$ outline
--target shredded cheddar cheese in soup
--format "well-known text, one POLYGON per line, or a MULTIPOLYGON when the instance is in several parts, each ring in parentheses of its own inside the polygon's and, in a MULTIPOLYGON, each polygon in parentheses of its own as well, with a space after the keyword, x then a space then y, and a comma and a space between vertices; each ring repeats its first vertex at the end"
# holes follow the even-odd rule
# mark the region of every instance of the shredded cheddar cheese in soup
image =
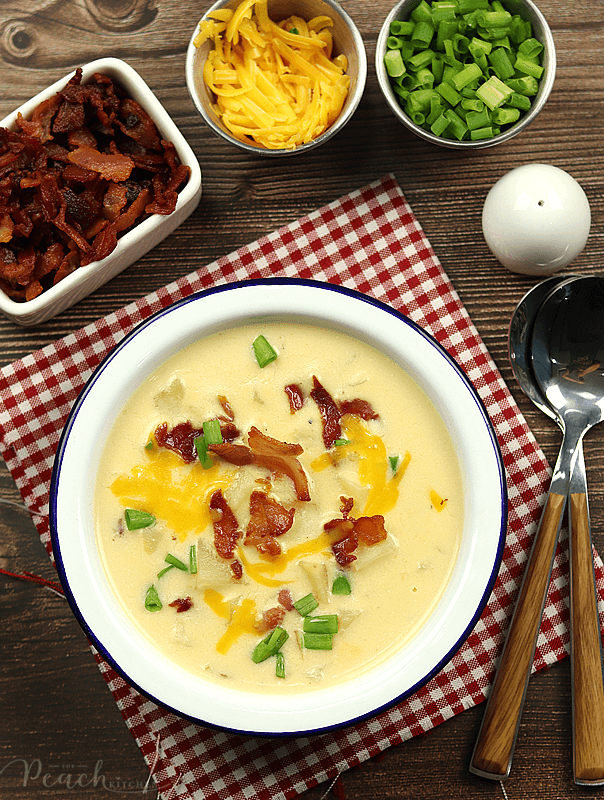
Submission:
POLYGON ((267 0, 244 0, 235 10, 219 9, 212 13, 212 18, 202 20, 194 44, 199 48, 209 39, 213 44, 203 67, 203 80, 215 97, 213 109, 229 131, 240 141, 251 141, 268 149, 293 149, 315 139, 331 126, 341 112, 349 90, 350 78, 346 73, 348 65, 345 55, 333 55, 332 20, 326 16, 315 17, 308 22, 296 15, 277 23, 268 17, 267 0))

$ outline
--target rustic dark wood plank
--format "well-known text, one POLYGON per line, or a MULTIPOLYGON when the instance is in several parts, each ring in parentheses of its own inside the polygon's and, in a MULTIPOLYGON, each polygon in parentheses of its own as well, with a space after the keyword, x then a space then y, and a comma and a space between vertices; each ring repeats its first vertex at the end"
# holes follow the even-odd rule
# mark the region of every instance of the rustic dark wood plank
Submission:
MULTIPOLYGON (((391 5, 390 0, 344 0, 343 4, 356 21, 366 42, 370 68, 365 96, 348 127, 324 147, 287 163, 243 155, 212 135, 197 116, 184 85, 184 53, 197 18, 209 4, 183 0, 8 0, 0 5, 0 117, 77 66, 93 58, 110 55, 124 58, 146 78, 198 155, 205 180, 202 201, 195 213, 168 239, 117 278, 57 318, 31 330, 0 319, 0 364, 6 364, 72 331, 367 182, 390 172, 394 173, 540 444, 553 464, 560 441, 558 428, 531 405, 514 383, 507 357, 507 327, 513 307, 536 279, 509 274, 491 255, 481 234, 481 207, 491 185, 513 166, 539 161, 565 168, 583 185, 591 205, 593 226, 587 246, 571 267, 575 271, 600 270, 604 255, 604 146, 601 134, 604 70, 601 45, 604 16, 601 4, 582 0, 537 0, 552 27, 558 54, 557 80, 547 106, 526 133, 499 147, 467 155, 427 145, 401 127, 380 96, 373 64, 378 30, 391 5)), ((0 612, 2 725, 0 729, 0 798, 109 798, 125 781, 133 783, 130 792, 142 792, 148 771, 95 664, 85 638, 64 601, 40 587, 0 576, 0 612), (94 774, 95 767, 105 780, 70 792, 60 774, 94 774), (50 775, 46 786, 33 778, 39 767, 50 775)), ((342 779, 347 798, 462 798, 482 800, 505 797, 500 786, 469 774, 467 767, 483 711, 476 707, 424 736, 387 751, 382 759, 346 773, 342 779)), ((505 787, 508 798, 585 798, 594 793, 572 785, 569 660, 531 679, 511 777, 505 787)), ((52 579, 54 570, 26 512, 0 504, 0 565, 13 571, 29 570, 52 579)), ((595 543, 604 552, 604 434, 598 428, 589 434, 585 445, 595 543)), ((4 465, 0 465, 0 498, 19 503, 19 495, 4 465)), ((308 800, 323 798, 326 784, 309 791, 308 800)))

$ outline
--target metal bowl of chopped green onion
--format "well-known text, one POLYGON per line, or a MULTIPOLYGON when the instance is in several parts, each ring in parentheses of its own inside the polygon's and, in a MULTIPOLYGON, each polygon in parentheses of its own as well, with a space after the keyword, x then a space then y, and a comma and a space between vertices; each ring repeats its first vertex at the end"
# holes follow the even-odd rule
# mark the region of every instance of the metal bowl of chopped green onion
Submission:
POLYGON ((429 142, 452 149, 475 149, 493 146, 511 139, 531 123, 546 103, 554 82, 556 67, 555 46, 551 31, 543 15, 531 0, 400 0, 387 17, 379 34, 376 51, 376 70, 381 90, 394 115, 411 131, 429 142))

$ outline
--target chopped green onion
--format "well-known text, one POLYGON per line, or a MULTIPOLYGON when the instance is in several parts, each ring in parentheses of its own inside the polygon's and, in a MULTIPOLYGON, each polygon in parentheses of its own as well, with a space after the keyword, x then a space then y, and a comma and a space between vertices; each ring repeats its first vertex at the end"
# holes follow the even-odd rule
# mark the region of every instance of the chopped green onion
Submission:
POLYGON ((427 47, 429 44, 435 32, 434 26, 433 26, 431 21, 420 20, 416 24, 413 32, 410 38, 411 41, 415 47, 427 47))
POLYGON ((263 368, 269 364, 276 360, 277 356, 276 352, 263 335, 259 335, 253 342, 253 348, 255 356, 260 367, 263 368))
POLYGON ((421 21, 427 22, 431 22, 432 18, 432 14, 430 6, 425 0, 420 0, 420 2, 412 12, 411 14, 411 18, 416 24, 421 21))
POLYGON ((433 22, 438 23, 444 20, 455 19, 456 3, 452 0, 434 0, 432 7, 432 18, 433 22))
POLYGON ((526 111, 526 110, 530 109, 531 103, 530 99, 526 96, 515 92, 508 98, 506 105, 515 108, 526 111))
POLYGON ((502 47, 498 47, 491 52, 487 57, 488 60, 498 78, 504 82, 513 76, 515 71, 514 67, 508 56, 506 49, 502 47))
POLYGON ((514 68, 519 72, 533 77, 538 80, 540 79, 543 73, 544 69, 543 67, 531 60, 520 55, 518 55, 514 64, 514 68))
POLYGON ((213 419, 202 422, 203 433, 207 446, 215 444, 221 444, 223 441, 219 420, 216 419, 213 419))
POLYGON ((198 572, 197 551, 197 546, 194 544, 190 546, 189 553, 189 570, 190 574, 195 574, 198 572))
POLYGON ((326 614, 328 615, 305 616, 303 624, 303 631, 306 633, 331 634, 332 635, 338 632, 338 619, 336 614, 326 614))
POLYGON ((149 440, 145 446, 145 450, 149 451, 153 449, 154 445, 153 441, 151 440, 149 440))
POLYGON ((492 115, 492 120, 496 125, 512 124, 519 119, 520 114, 520 110, 513 108, 497 108, 492 115))
POLYGON ((454 86, 457 91, 460 91, 482 75, 482 71, 478 65, 473 63, 463 69, 452 78, 454 86))
POLYGON ((482 111, 468 111, 466 118, 466 123, 471 132, 490 125, 491 119, 489 112, 484 107, 482 111))
POLYGON ((332 589, 332 594, 337 595, 351 595, 351 587, 350 583, 348 579, 345 575, 341 574, 336 577, 333 582, 332 589))
POLYGON ((170 571, 175 568, 174 565, 170 564, 162 569, 157 573, 157 578, 160 579, 164 575, 170 571))
POLYGON ((389 76, 392 77, 399 77, 403 75, 406 70, 401 53, 400 49, 391 49, 386 52, 384 59, 385 66, 389 76))
POLYGON ((447 19, 440 22, 438 26, 436 40, 436 49, 442 53, 445 49, 444 41, 451 40, 453 35, 458 31, 458 23, 454 20, 449 20, 447 19))
POLYGON ((506 11, 492 11, 482 10, 478 15, 478 24, 482 27, 487 29, 492 28, 508 28, 512 20, 512 15, 506 11))
POLYGON ((332 650, 332 645, 333 635, 325 633, 307 633, 309 632, 303 634, 303 644, 306 649, 321 650, 332 650))
POLYGON ((294 606, 301 616, 306 616, 312 611, 320 605, 312 593, 309 594, 298 600, 293 603, 294 606))
POLYGON ((449 126, 449 121, 444 113, 439 116, 431 126, 431 130, 436 136, 441 136, 449 126))
POLYGON ((465 136, 468 130, 467 126, 460 116, 455 113, 452 109, 448 109, 444 112, 444 116, 449 120, 449 130, 453 133, 454 137, 461 141, 465 136))
POLYGON ((532 59, 536 58, 543 52, 544 48, 541 42, 534 38, 528 38, 519 44, 518 51, 527 58, 532 59))
POLYGON ((411 21, 404 21, 394 20, 390 25, 390 33, 395 36, 405 36, 410 35, 413 31, 414 27, 414 23, 411 21))
POLYGON ((252 653, 251 657, 254 663, 260 663, 278 652, 289 637, 288 631, 278 626, 257 644, 252 653))
POLYGON ((393 473, 396 473, 397 470, 400 457, 399 455, 395 455, 393 456, 389 456, 389 461, 390 467, 393 473))
POLYGON ((175 556, 169 553, 165 556, 165 562, 173 566, 182 571, 188 572, 188 568, 186 564, 175 556))
POLYGON ((457 9, 458 7, 458 13, 462 15, 468 14, 478 10, 488 9, 488 0, 458 0, 457 9))
POLYGON ((155 586, 153 584, 148 587, 145 598, 145 609, 151 612, 155 612, 160 611, 163 607, 155 586))
POLYGON ((282 678, 283 680, 286 676, 285 667, 285 661, 284 654, 280 651, 276 653, 276 668, 275 672, 277 678, 282 678))
POLYGON ((204 435, 200 435, 193 440, 198 454, 199 460, 204 469, 209 469, 215 464, 208 452, 207 446, 207 442, 204 435))
POLYGON ((538 90, 538 82, 536 78, 532 76, 527 75, 520 78, 513 78, 507 81, 507 85, 513 92, 530 97, 536 95, 538 90))
POLYGON ((344 446, 348 445, 352 443, 351 440, 344 438, 339 438, 334 441, 334 446, 341 447, 339 446, 344 446))
POLYGON ((408 59, 409 68, 413 71, 417 71, 431 64, 433 56, 435 55, 434 51, 427 49, 417 53, 408 59))
POLYGON ((456 106, 461 100, 461 96, 452 86, 447 83, 442 82, 435 90, 452 106, 456 106))
POLYGON ((492 110, 500 106, 513 94, 513 90, 494 75, 483 84, 476 90, 476 96, 480 99, 492 110))
POLYGON ((148 527, 154 524, 156 520, 156 518, 148 512, 130 508, 125 510, 125 520, 128 530, 135 530, 148 527))
POLYGON ((470 130, 470 137, 472 141, 476 141, 485 139, 492 138, 494 134, 494 129, 491 125, 479 128, 470 130))
POLYGON ((413 122, 438 136, 460 140, 488 138, 488 129, 494 137, 504 128, 512 126, 522 114, 530 110, 532 104, 517 100, 517 96, 528 98, 535 96, 544 71, 543 61, 544 45, 533 37, 531 23, 506 8, 506 0, 420 0, 406 21, 393 21, 390 25, 384 64, 394 93, 400 105, 413 122), (489 110, 489 118, 480 124, 475 118, 469 126, 466 119, 468 112, 482 112, 485 105, 489 110), (494 120, 490 113, 504 106, 520 112, 498 114, 494 120), (437 95, 437 102, 422 95, 427 92, 437 95))

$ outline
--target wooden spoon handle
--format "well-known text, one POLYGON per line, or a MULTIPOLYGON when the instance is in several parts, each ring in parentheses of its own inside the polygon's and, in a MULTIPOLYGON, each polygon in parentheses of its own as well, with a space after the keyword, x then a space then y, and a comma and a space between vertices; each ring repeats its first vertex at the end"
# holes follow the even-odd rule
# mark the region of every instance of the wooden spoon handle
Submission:
POLYGON ((569 513, 570 517, 571 605, 573 716, 574 777, 576 784, 589 785, 604 784, 604 691, 600 631, 597 604, 587 497, 584 492, 572 492, 570 496, 569 513))
POLYGON ((484 777, 499 780, 505 779, 510 771, 514 748, 535 650, 537 637, 548 588, 566 498, 563 494, 550 493, 543 511, 526 568, 515 609, 476 743, 469 770, 484 777))

